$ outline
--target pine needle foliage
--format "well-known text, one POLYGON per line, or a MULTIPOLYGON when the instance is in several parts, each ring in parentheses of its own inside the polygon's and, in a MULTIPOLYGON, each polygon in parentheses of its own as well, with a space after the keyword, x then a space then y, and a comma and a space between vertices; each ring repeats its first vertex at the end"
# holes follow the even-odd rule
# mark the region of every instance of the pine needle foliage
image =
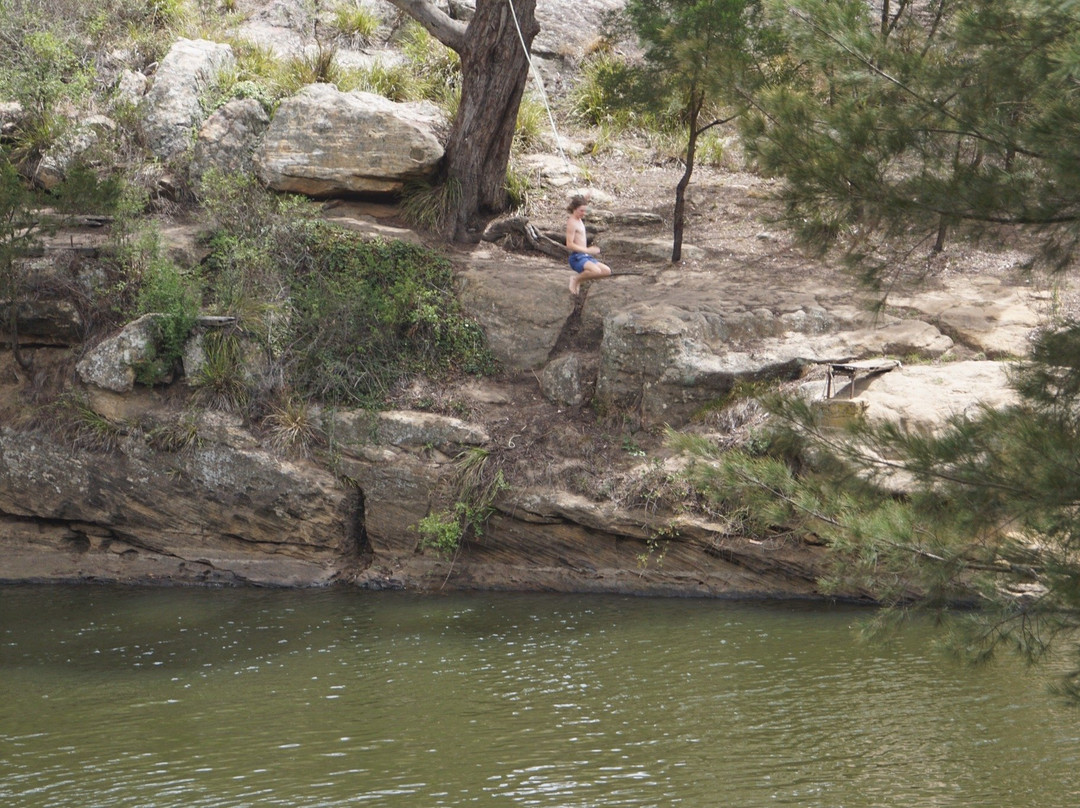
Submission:
POLYGON ((1015 406, 955 417, 937 434, 908 430, 897 425, 857 421, 840 431, 821 422, 821 410, 802 400, 774 398, 767 402, 774 424, 765 452, 724 451, 700 439, 672 434, 672 443, 695 458, 691 478, 716 506, 740 516, 745 533, 751 536, 791 535, 830 547, 833 571, 822 583, 827 591, 848 596, 869 596, 885 605, 880 622, 916 611, 931 611, 949 626, 955 647, 978 662, 1007 647, 1036 662, 1062 639, 1078 664, 1063 680, 1063 689, 1080 697, 1080 451, 1080 324, 1042 336, 1030 361, 1018 365, 1012 378, 1019 399, 1015 406))
POLYGON ((574 112, 584 124, 611 126, 618 130, 624 130, 636 125, 645 128, 664 128, 666 118, 655 115, 651 108, 656 94, 646 72, 637 64, 620 54, 603 49, 595 53, 583 62, 572 96, 574 112))
POLYGON ((1075 143, 1080 130, 1080 100, 1075 92, 1075 77, 1080 69, 1080 9, 1066 0, 980 0, 869 4, 860 0, 770 0, 770 7, 791 44, 790 62, 798 67, 791 80, 755 93, 754 109, 744 120, 748 152, 764 171, 783 177, 787 219, 807 243, 822 249, 839 248, 855 260, 872 282, 890 277, 904 251, 939 252, 955 233, 979 237, 1007 227, 1041 230, 1044 260, 1060 268, 1075 254, 1080 226, 1080 166, 1075 159, 1075 143))

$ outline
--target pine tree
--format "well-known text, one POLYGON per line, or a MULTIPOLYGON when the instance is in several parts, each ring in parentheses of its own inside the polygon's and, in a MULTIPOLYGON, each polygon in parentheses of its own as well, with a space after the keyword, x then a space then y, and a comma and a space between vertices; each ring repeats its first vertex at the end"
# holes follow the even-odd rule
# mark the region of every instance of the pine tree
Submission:
MULTIPOLYGON (((988 228, 1010 228, 1039 234, 1043 259, 1060 269, 1072 262, 1080 235, 1080 162, 1075 158, 1080 119, 1080 6, 1067 0, 905 0, 871 3, 860 0, 797 0, 771 4, 792 44, 791 60, 800 67, 789 83, 760 92, 744 133, 761 167, 783 178, 787 218, 810 244, 843 249, 874 283, 882 281, 892 250, 941 249, 950 232, 979 237, 988 228)), ((777 398, 769 403, 774 427, 766 451, 724 451, 681 435, 672 440, 698 458, 693 474, 700 487, 732 513, 742 514, 747 534, 793 534, 831 547, 834 571, 824 586, 835 593, 863 594, 886 605, 881 620, 929 609, 955 629, 956 647, 979 660, 1006 646, 1037 662, 1058 644, 1075 657, 1062 689, 1080 699, 1080 356, 1080 323, 1065 322, 1039 336, 1028 359, 1016 365, 1011 381, 1018 395, 1017 405, 956 418, 934 435, 859 420, 841 432, 822 423, 820 411, 805 401, 777 398)))
POLYGON ((941 250, 949 233, 957 228, 975 236, 989 227, 1037 228, 1042 232, 1043 257, 1062 267, 1074 254, 1080 227, 1080 165, 1074 155, 1080 127, 1080 9, 1067 0, 931 0, 870 4, 862 0, 798 0, 770 5, 792 43, 792 60, 800 66, 795 80, 759 94, 745 129, 749 148, 763 170, 784 177, 787 218, 807 241, 825 247, 840 246, 878 278, 884 267, 883 244, 941 250))
POLYGON ((690 473, 698 488, 729 513, 743 515, 743 531, 750 536, 793 535, 831 548, 832 572, 821 584, 826 592, 847 596, 866 596, 884 605, 878 622, 928 610, 950 627, 955 648, 976 661, 986 660, 1004 646, 1038 662, 1062 639, 1075 662, 1063 678, 1065 691, 1080 699, 1080 460, 1080 324, 1041 336, 1029 361, 1019 365, 1013 379, 1020 401, 1012 407, 953 418, 946 428, 932 435, 885 423, 856 420, 840 431, 823 423, 822 410, 803 400, 776 397, 768 402, 773 424, 764 450, 722 450, 701 439, 672 433, 672 443, 696 458, 690 473))
POLYGON ((746 109, 752 90, 772 80, 778 64, 770 60, 777 54, 779 41, 776 32, 762 25, 760 0, 629 0, 625 9, 626 19, 645 50, 644 54, 652 102, 657 105, 672 102, 686 137, 684 172, 677 185, 675 198, 672 261, 680 261, 685 221, 685 195, 693 173, 698 141, 703 134, 736 118, 746 109))

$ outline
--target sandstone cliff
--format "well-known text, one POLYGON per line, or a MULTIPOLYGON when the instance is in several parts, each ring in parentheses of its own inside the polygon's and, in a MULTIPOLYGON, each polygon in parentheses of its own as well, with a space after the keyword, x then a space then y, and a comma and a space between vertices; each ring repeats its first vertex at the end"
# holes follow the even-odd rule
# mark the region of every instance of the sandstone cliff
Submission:
MULTIPOLYGON (((763 544, 737 535, 719 515, 685 507, 678 481, 680 460, 662 445, 665 424, 728 440, 758 415, 702 408, 741 380, 771 379, 796 386, 823 402, 828 363, 890 355, 910 360, 880 376, 835 380, 834 403, 856 402, 870 414, 928 426, 976 404, 1008 401, 1004 358, 1023 352, 1027 333, 1039 323, 1045 295, 1002 274, 943 277, 904 298, 903 316, 870 316, 840 275, 783 250, 766 277, 758 269, 766 255, 754 220, 725 225, 723 251, 706 243, 699 258, 674 267, 636 246, 665 236, 657 225, 620 225, 615 214, 597 237, 614 246, 606 257, 624 272, 592 285, 577 302, 566 291, 567 270, 550 258, 489 243, 457 254, 462 296, 505 366, 501 376, 430 389, 420 382, 399 397, 396 412, 327 412, 322 426, 335 437, 333 450, 306 459, 283 457, 237 417, 205 410, 192 417, 183 378, 164 388, 144 388, 128 372, 138 350, 139 323, 95 346, 82 345, 70 310, 25 310, 22 347, 35 357, 36 376, 20 371, 6 352, 0 370, 0 402, 23 400, 36 384, 81 389, 89 405, 114 431, 106 446, 50 429, 46 419, 8 419, 0 429, 0 579, 254 584, 304 586, 343 582, 369 587, 534 589, 712 596, 813 597, 825 562, 822 548, 787 539, 763 544), (510 480, 482 536, 469 540, 452 559, 421 547, 415 525, 445 501, 459 454, 471 447, 482 449, 510 480), (77 373, 68 357, 82 354, 77 373)), ((353 229, 384 227, 389 211, 376 205, 328 204, 326 217, 353 229)), ((737 178, 720 173, 698 193, 732 196, 737 178)), ((194 231, 172 230, 179 251, 194 250, 194 231)))
MULTIPOLYGON (((70 300, 22 302, 17 311, 21 348, 34 357, 34 370, 24 371, 4 351, 0 371, 0 581, 101 581, 318 586, 335 582, 368 587, 533 589, 700 596, 813 597, 826 561, 822 548, 790 539, 751 542, 680 483, 681 460, 663 445, 667 425, 726 442, 745 435, 762 417, 751 404, 714 408, 740 381, 780 383, 824 403, 828 366, 863 359, 902 359, 892 372, 835 380, 834 401, 925 429, 976 404, 1010 401, 1004 369, 1026 351, 1029 334, 1053 316, 1058 297, 1022 274, 1024 252, 982 253, 955 247, 938 257, 921 284, 895 289, 887 310, 873 314, 858 288, 836 266, 800 254, 786 234, 771 228, 770 184, 738 165, 698 168, 691 191, 684 261, 668 262, 671 193, 681 168, 633 142, 590 151, 584 134, 561 142, 577 156, 569 166, 548 148, 522 158, 537 180, 530 225, 561 240, 566 194, 589 183, 595 202, 589 228, 616 276, 588 285, 579 300, 567 294, 567 266, 498 232, 468 250, 436 245, 455 263, 462 300, 503 365, 499 377, 399 390, 390 413, 324 412, 320 427, 333 443, 308 457, 283 456, 256 427, 232 415, 192 408, 185 378, 152 389, 137 383, 132 369, 147 341, 137 322, 99 342, 83 340, 89 329, 70 300), (507 480, 484 530, 450 558, 421 548, 416 525, 451 498, 459 456, 480 449, 507 480), (33 403, 75 391, 102 433, 96 437, 56 427, 33 403)), ((194 98, 210 72, 231 63, 231 50, 220 43, 183 40, 152 77, 120 73, 117 84, 143 112, 148 140, 164 159, 191 146, 193 179, 210 167, 256 173, 268 186, 328 198, 322 215, 335 225, 377 237, 425 240, 403 225, 392 202, 335 198, 345 193, 393 191, 437 164, 444 124, 431 110, 399 107, 318 84, 284 103, 272 121, 255 102, 231 102, 207 118, 194 98)), ((93 254, 101 235, 77 227, 48 240, 32 271, 59 274, 73 254, 93 254)), ((245 22, 246 35, 300 51, 281 4, 265 4, 245 22)), ((157 223, 176 261, 195 266, 205 252, 185 218, 161 214, 157 223)), ((563 26, 549 17, 536 47, 548 82, 565 88, 563 26)), ((61 177, 71 147, 49 157, 50 176, 61 177)), ((590 20, 611 3, 588 3, 590 20)))

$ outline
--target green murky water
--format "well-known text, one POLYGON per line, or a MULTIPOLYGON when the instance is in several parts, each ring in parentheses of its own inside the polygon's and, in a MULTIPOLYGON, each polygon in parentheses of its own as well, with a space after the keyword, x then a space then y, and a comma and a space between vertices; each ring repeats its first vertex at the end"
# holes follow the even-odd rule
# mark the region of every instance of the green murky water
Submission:
POLYGON ((0 588, 0 806, 183 806, 739 806, 1072 808, 1080 804, 1080 713, 1048 694, 1041 676, 1011 662, 973 671, 933 653, 916 631, 890 646, 860 644, 851 628, 859 612, 801 606, 597 597, 498 595, 419 596, 334 590, 317 592, 20 586, 0 588))

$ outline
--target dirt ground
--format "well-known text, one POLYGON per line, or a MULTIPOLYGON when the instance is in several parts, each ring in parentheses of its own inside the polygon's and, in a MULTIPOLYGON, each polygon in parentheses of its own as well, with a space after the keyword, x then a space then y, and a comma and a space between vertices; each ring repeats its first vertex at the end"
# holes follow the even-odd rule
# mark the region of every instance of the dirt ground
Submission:
MULTIPOLYGON (((591 497, 625 502, 662 478, 649 472, 673 461, 661 428, 643 429, 629 414, 599 414, 589 406, 576 409, 556 406, 542 398, 537 373, 508 374, 476 385, 431 389, 417 383, 401 391, 396 403, 405 407, 429 406, 447 414, 463 413, 485 424, 492 437, 494 468, 502 467, 515 484, 557 485, 591 497)), ((729 289, 801 290, 842 299, 862 293, 857 282, 836 256, 814 257, 798 245, 780 221, 779 180, 767 180, 746 169, 734 143, 723 165, 696 167, 688 194, 684 261, 655 270, 712 274, 729 289)), ((618 212, 647 211, 664 219, 655 237, 670 239, 676 185, 684 168, 679 160, 657 153, 642 139, 627 135, 625 139, 573 159, 589 180, 545 189, 534 197, 526 214, 542 231, 557 233, 564 227, 566 198, 576 190, 592 190, 597 195, 593 207, 618 212)), ((1034 278, 1025 269, 1035 247, 1031 240, 1000 232, 979 245, 955 236, 940 254, 920 249, 895 259, 896 288, 961 287, 969 280, 992 275, 1008 285, 1030 285, 1034 278)), ((687 427, 723 442, 736 442, 764 420, 759 407, 745 401, 714 412, 687 427)), ((1077 295, 1069 290, 1068 277, 1035 279, 1037 283, 1056 286, 1054 296, 1061 317, 1080 313, 1077 295)), ((599 351, 599 335, 582 332, 560 348, 586 353, 599 351)), ((618 272, 634 262, 633 255, 603 255, 618 272)), ((587 145, 594 133, 573 129, 562 134, 587 145)), ((550 258, 527 252, 512 256, 515 261, 550 262, 550 258)), ((947 359, 968 359, 971 352, 958 345, 947 359)), ((820 368, 810 368, 805 378, 825 372, 820 368)), ((602 246, 605 233, 596 236, 602 246)))

